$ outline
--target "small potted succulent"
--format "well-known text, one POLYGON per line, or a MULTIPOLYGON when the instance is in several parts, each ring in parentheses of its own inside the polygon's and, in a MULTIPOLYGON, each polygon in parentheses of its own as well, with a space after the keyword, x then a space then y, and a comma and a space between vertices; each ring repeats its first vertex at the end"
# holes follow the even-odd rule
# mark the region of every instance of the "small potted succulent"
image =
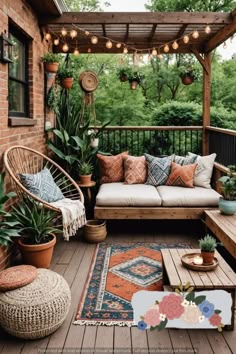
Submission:
POLYGON ((213 262, 215 251, 216 248, 219 243, 211 236, 208 234, 203 238, 199 240, 199 244, 201 251, 201 255, 203 259, 203 264, 206 265, 208 264, 209 265, 213 263, 213 262))
POLYGON ((59 69, 57 73, 57 77, 59 81, 61 86, 66 89, 71 89, 74 80, 73 75, 74 77, 74 72, 72 68, 61 66, 63 67, 59 67, 59 69))
POLYGON ((58 70, 59 64, 61 60, 61 55, 59 54, 52 53, 50 52, 46 52, 41 58, 41 59, 44 63, 44 68, 46 72, 52 73, 56 73, 58 70))
POLYGON ((117 75, 121 82, 123 82, 128 81, 129 77, 132 72, 132 69, 129 67, 124 66, 120 68, 117 71, 117 75))
POLYGON ((129 78, 128 79, 130 84, 130 88, 133 90, 136 90, 138 85, 143 82, 144 78, 144 75, 138 71, 134 71, 129 74, 129 78))
POLYGON ((79 164, 79 173, 80 183, 86 185, 86 184, 91 182, 92 173, 93 169, 93 165, 89 162, 83 162, 79 164))
POLYGON ((228 167, 229 171, 227 175, 223 176, 217 180, 221 183, 221 192, 223 196, 219 198, 219 208, 221 212, 222 213, 228 215, 234 215, 236 212, 236 165, 229 165, 228 167))
POLYGON ((198 69, 192 66, 180 66, 179 69, 179 74, 183 84, 185 85, 189 85, 193 83, 195 81, 199 79, 200 74, 198 69))

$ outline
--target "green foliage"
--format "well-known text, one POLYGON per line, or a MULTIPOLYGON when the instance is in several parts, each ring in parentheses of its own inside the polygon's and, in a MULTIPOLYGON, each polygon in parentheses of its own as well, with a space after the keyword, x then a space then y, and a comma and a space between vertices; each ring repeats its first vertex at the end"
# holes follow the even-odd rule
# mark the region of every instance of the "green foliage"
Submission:
POLYGON ((44 54, 41 58, 41 59, 43 62, 52 63, 58 63, 62 60, 62 56, 59 54, 48 52, 44 54))
POLYGON ((145 76, 139 71, 135 69, 136 70, 133 70, 129 73, 128 78, 129 82, 136 81, 140 84, 143 82, 145 76))
POLYGON ((4 188, 5 176, 5 172, 4 172, 0 174, 0 246, 5 246, 7 247, 12 241, 12 237, 18 237, 19 233, 17 227, 18 224, 16 220, 10 220, 11 214, 8 212, 4 211, 4 208, 7 201, 13 197, 17 196, 14 192, 10 192, 6 194, 4 188))
POLYGON ((224 0, 220 1, 216 0, 207 1, 203 0, 197 0, 199 1, 191 0, 150 0, 148 5, 144 6, 150 11, 171 11, 175 12, 180 11, 189 11, 187 12, 196 11, 204 11, 209 12, 226 11, 224 12, 232 11, 236 6, 236 0, 224 0))
POLYGON ((18 206, 13 208, 12 216, 13 220, 17 221, 20 234, 24 241, 24 243, 31 244, 30 245, 47 243, 51 239, 50 234, 60 232, 60 230, 56 228, 51 226, 55 218, 55 214, 52 210, 48 210, 39 205, 37 202, 29 198, 25 198, 18 206))
POLYGON ((232 200, 230 201, 236 200, 236 165, 228 165, 229 171, 227 175, 228 176, 223 176, 217 180, 220 182, 221 182, 221 189, 223 196, 225 200, 232 200))
POLYGON ((215 251, 216 248, 218 243, 217 242, 213 237, 208 234, 207 235, 203 237, 205 238, 199 240, 199 244, 201 251, 206 252, 211 252, 215 251))
POLYGON ((178 68, 180 75, 181 78, 185 76, 189 76, 193 78, 194 81, 199 80, 201 76, 201 72, 199 67, 187 66, 180 66, 178 68))
POLYGON ((132 72, 132 68, 128 66, 128 67, 123 66, 117 69, 117 74, 118 78, 122 81, 127 81, 130 76, 132 72))
POLYGON ((106 7, 110 6, 109 2, 108 1, 104 1, 103 0, 102 5, 100 0, 65 0, 66 5, 69 7, 70 11, 81 11, 79 12, 86 11, 102 11, 104 5, 106 7))
POLYGON ((74 74, 74 70, 71 68, 63 66, 59 67, 59 69, 57 73, 57 78, 60 80, 67 78, 73 78, 74 74))
POLYGON ((82 175, 87 175, 91 174, 94 168, 92 164, 88 162, 83 162, 79 164, 79 174, 82 175))

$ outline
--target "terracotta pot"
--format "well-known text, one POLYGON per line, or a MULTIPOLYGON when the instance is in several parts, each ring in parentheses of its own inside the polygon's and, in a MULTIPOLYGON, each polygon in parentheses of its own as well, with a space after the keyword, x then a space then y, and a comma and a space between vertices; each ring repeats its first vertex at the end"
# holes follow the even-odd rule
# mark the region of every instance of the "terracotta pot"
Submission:
POLYGON ((67 89, 71 89, 71 88, 73 84, 74 79, 72 78, 65 78, 63 79, 62 79, 60 83, 62 87, 63 88, 67 89))
POLYGON ((201 255, 203 259, 203 264, 206 265, 204 264, 209 264, 209 265, 213 263, 214 256, 215 252, 205 252, 201 251, 201 255))
POLYGON ((80 180, 80 183, 83 184, 87 184, 91 182, 91 180, 92 174, 88 174, 90 175, 81 175, 79 176, 80 180))
POLYGON ((192 76, 188 75, 186 75, 181 78, 182 82, 184 85, 188 85, 192 84, 194 80, 192 76))
POLYGON ((107 235, 106 224, 107 223, 103 220, 88 220, 87 223, 84 228, 84 236, 87 241, 91 243, 97 243, 101 242, 105 240, 107 235))
POLYGON ((58 70, 59 63, 54 62, 54 63, 45 62, 44 64, 44 68, 46 72, 52 73, 56 73, 58 70))
POLYGON ((134 81, 136 80, 130 82, 130 87, 132 90, 136 90, 138 86, 138 81, 134 81))
POLYGON ((18 242, 24 264, 27 264, 32 265, 38 268, 49 268, 51 261, 54 247, 56 243, 56 236, 53 234, 50 235, 54 238, 52 240, 47 243, 34 245, 30 245, 23 243, 21 239, 18 242))

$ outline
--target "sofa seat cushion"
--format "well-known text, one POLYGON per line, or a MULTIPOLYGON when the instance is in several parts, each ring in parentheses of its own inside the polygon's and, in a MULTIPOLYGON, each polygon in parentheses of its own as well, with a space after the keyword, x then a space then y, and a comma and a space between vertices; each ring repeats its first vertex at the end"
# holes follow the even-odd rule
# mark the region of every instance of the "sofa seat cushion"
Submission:
POLYGON ((160 196, 162 200, 162 206, 169 207, 210 207, 217 206, 220 195, 219 193, 212 189, 208 189, 201 187, 188 188, 176 186, 158 186, 157 189, 160 196))
POLYGON ((154 186, 147 185, 143 184, 137 184, 129 185, 122 183, 107 183, 101 185, 98 193, 96 199, 96 206, 119 206, 124 207, 135 206, 133 207, 140 206, 147 206, 145 207, 154 206, 161 206, 161 199, 157 190, 154 186))

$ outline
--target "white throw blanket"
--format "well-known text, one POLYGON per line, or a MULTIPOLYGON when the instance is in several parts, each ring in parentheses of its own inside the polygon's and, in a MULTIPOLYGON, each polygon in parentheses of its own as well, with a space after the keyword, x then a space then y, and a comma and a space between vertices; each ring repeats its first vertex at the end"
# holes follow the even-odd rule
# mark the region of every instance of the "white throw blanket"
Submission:
POLYGON ((63 229, 64 239, 68 241, 69 241, 69 237, 75 235, 77 231, 80 227, 84 226, 86 222, 85 208, 83 204, 82 204, 80 200, 73 200, 66 198, 65 198, 49 204, 53 205, 55 207, 60 209, 62 214, 63 229))

